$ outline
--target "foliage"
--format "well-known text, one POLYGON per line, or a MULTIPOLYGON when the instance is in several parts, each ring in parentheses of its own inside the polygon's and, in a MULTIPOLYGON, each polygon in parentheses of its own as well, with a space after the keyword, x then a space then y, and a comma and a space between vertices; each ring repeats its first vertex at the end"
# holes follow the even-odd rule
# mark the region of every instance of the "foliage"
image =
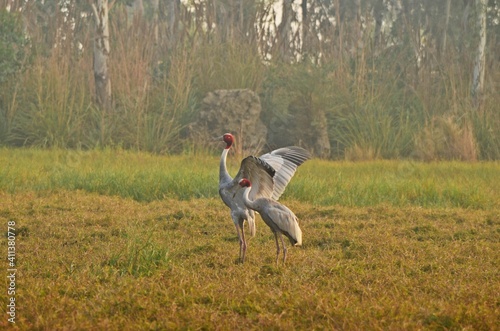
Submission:
MULTIPOLYGON (((304 30, 286 31, 287 26, 277 21, 276 8, 269 3, 221 2, 212 8, 208 2, 177 2, 173 5, 160 4, 155 15, 153 4, 146 4, 145 14, 135 12, 126 6, 127 1, 117 1, 110 14, 111 41, 110 70, 113 99, 113 108, 105 112, 94 105, 94 83, 92 73, 92 14, 87 3, 50 1, 18 2, 17 14, 2 13, 2 61, 9 60, 8 71, 1 69, 3 84, 0 93, 0 144, 71 148, 116 147, 166 154, 188 151, 194 143, 185 137, 186 128, 197 117, 204 95, 216 89, 250 88, 260 94, 263 107, 262 119, 268 127, 268 145, 301 144, 322 156, 311 141, 319 131, 332 148, 328 153, 334 159, 357 160, 407 158, 425 160, 495 160, 500 158, 499 138, 500 124, 496 110, 499 99, 495 84, 499 75, 498 46, 494 31, 498 30, 498 11, 488 11, 488 68, 481 108, 474 113, 470 94, 471 68, 476 46, 475 12, 471 1, 453 5, 447 14, 446 2, 423 1, 418 7, 412 1, 400 1, 396 7, 385 1, 333 2, 326 3, 309 0, 304 30), (20 72, 19 65, 29 54, 33 59, 33 65, 20 72), (22 16, 30 43, 27 49, 20 23, 22 16)), ((290 27, 300 21, 299 7, 293 5, 289 10, 290 27)))
POLYGON ((448 118, 437 118, 431 119, 431 123, 427 124, 415 139, 415 153, 418 158, 427 161, 434 161, 442 159, 455 159, 465 161, 476 161, 478 155, 477 146, 472 127, 470 123, 465 123, 460 126, 454 118, 450 117, 448 118))
POLYGON ((21 15, 7 12, 3 7, 0 10, 0 144, 5 142, 10 131, 11 127, 13 109, 16 107, 16 95, 18 87, 17 81, 23 68, 27 62, 27 54, 26 49, 28 41, 22 30, 22 19, 21 15))
POLYGON ((418 124, 411 122, 409 114, 397 109, 386 108, 381 105, 366 104, 349 109, 343 113, 335 114, 332 117, 333 135, 335 138, 334 142, 337 149, 337 155, 342 155, 349 160, 361 160, 386 159, 402 158, 410 156, 412 149, 412 133, 418 124))
POLYGON ((261 92, 261 87, 266 73, 265 68, 258 53, 255 45, 251 44, 236 42, 222 42, 208 43, 196 48, 193 58, 193 64, 195 69, 194 76, 195 87, 201 98, 209 92, 219 89, 243 89, 247 88, 257 92, 261 92))
POLYGON ((500 132, 497 128, 497 126, 500 122, 500 112, 492 110, 496 107, 492 106, 491 111, 475 112, 470 115, 475 138, 479 147, 479 158, 485 160, 496 160, 500 154, 500 132))
POLYGON ((14 115, 12 132, 9 136, 9 140, 12 144, 45 147, 75 148, 88 145, 88 119, 92 109, 89 93, 77 83, 84 80, 89 73, 80 70, 77 74, 72 71, 72 66, 81 67, 81 63, 65 61, 53 55, 49 62, 42 63, 37 61, 27 72, 31 79, 23 82, 21 93, 25 94, 26 98, 22 100, 21 108, 14 115))
POLYGON ((2 9, 0 13, 0 84, 4 83, 10 78, 8 77, 19 72, 25 60, 25 49, 27 42, 27 40, 22 31, 21 19, 20 15, 12 14, 2 9))
POLYGON ((161 55, 154 47, 154 34, 150 27, 137 20, 127 24, 127 14, 123 11, 116 10, 114 17, 115 24, 119 26, 129 24, 129 28, 125 30, 113 28, 112 33, 115 37, 115 42, 112 46, 115 53, 115 60, 111 65, 112 75, 126 78, 114 82, 115 112, 108 117, 106 126, 113 128, 102 141, 103 146, 118 144, 122 147, 159 153, 179 152, 180 148, 176 142, 192 111, 194 100, 194 94, 192 83, 194 71, 190 57, 184 50, 172 50, 168 56, 161 55))

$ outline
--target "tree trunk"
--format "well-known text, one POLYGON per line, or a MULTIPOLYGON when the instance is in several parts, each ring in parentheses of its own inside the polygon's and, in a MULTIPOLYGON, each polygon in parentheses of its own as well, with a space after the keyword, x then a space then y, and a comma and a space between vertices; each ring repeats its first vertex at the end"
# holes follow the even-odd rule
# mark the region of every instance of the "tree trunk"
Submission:
POLYGON ((92 7, 94 11, 95 21, 94 54, 94 61, 93 65, 95 82, 97 104, 99 105, 102 110, 109 110, 111 107, 111 82, 108 71, 108 62, 110 51, 108 17, 108 4, 107 0, 97 0, 96 3, 92 3, 92 7))
POLYGON ((447 44, 447 35, 449 22, 451 5, 451 0, 447 0, 446 6, 445 25, 443 33, 442 45, 441 48, 440 57, 441 59, 445 59, 446 48, 447 44))
POLYGON ((153 26, 154 40, 156 44, 158 44, 159 38, 159 0, 152 0, 151 3, 151 5, 153 13, 153 26))
POLYGON ((301 43, 301 55, 304 56, 308 54, 310 50, 309 47, 307 40, 308 36, 308 32, 309 26, 307 8, 307 0, 302 0, 301 3, 302 17, 301 28, 300 26, 301 31, 301 35, 300 39, 301 43))
MULTIPOLYGON (((177 20, 179 8, 179 0, 171 0, 167 2, 166 12, 167 34, 167 45, 168 49, 173 49, 177 42, 177 20)), ((210 23, 208 28, 210 29, 210 23)))
POLYGON ((135 0, 133 5, 134 7, 135 12, 141 16, 143 15, 144 11, 144 7, 143 0, 135 0))
POLYGON ((478 16, 477 15, 479 30, 479 41, 474 67, 471 91, 472 98, 473 104, 475 108, 479 108, 480 104, 480 99, 482 94, 484 82, 485 70, 485 51, 486 43, 487 21, 487 0, 476 0, 476 4, 478 16))
MULTIPOLYGON (((375 19, 375 27, 373 40, 374 48, 374 49, 376 53, 378 48, 382 42, 382 26, 384 15, 384 13, 385 9, 383 0, 377 0, 373 8, 373 15, 375 19)), ((386 45, 382 45, 382 49, 384 46, 386 45)))
POLYGON ((279 54, 282 59, 287 62, 292 58, 290 43, 291 41, 291 32, 292 10, 292 0, 283 0, 282 5, 282 19, 278 27, 278 44, 279 54))
POLYGON ((239 25, 239 33, 241 33, 241 36, 245 36, 244 19, 244 0, 240 0, 238 1, 239 11, 239 19, 238 17, 239 25))
POLYGON ((343 65, 343 57, 344 47, 343 42, 344 44, 343 35, 343 31, 340 13, 340 0, 335 0, 335 15, 336 13, 335 22, 335 28, 337 31, 338 35, 338 39, 337 44, 339 45, 338 48, 338 54, 335 55, 340 63, 340 67, 344 66, 343 65))
POLYGON ((315 138, 316 138, 314 146, 314 150, 317 155, 322 158, 330 158, 331 148, 328 132, 327 117, 324 109, 316 109, 316 113, 311 123, 312 126, 315 130, 317 134, 315 138))

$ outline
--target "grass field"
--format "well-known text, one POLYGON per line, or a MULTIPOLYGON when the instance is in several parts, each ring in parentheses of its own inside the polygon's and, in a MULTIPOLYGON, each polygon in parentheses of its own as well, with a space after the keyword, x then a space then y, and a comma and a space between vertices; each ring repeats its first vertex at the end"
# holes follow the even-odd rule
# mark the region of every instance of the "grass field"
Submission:
MULTIPOLYGON (((15 290, 16 324, 12 325, 6 312, 0 320, 0 329, 8 326, 23 330, 73 329, 88 330, 232 330, 236 329, 363 330, 496 330, 500 320, 500 163, 446 163, 426 164, 398 161, 351 163, 310 160, 300 168, 281 200, 299 216, 303 233, 303 247, 290 249, 286 265, 274 265, 275 247, 271 232, 261 220, 257 220, 257 235, 250 240, 245 265, 237 264, 239 246, 228 210, 217 196, 218 158, 210 155, 165 157, 113 150, 83 152, 0 149, 0 221, 6 233, 9 224, 15 224, 16 272, 15 290)), ((0 243, 5 259, 4 276, 8 275, 7 236, 2 236, 0 243)), ((10 297, 6 280, 0 298, 5 308, 10 297)), ((234 161, 231 172, 236 173, 238 164, 234 161)))

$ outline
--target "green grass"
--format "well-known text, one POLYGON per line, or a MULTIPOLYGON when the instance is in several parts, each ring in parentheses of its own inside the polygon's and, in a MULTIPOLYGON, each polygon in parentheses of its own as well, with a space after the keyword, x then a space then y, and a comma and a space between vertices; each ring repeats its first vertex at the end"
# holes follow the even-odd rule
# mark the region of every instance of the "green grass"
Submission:
POLYGON ((4 165, 0 171, 0 188, 12 193, 27 190, 47 192, 63 189, 70 190, 81 190, 108 195, 114 195, 133 198, 138 201, 149 201, 167 198, 188 199, 215 196, 217 192, 217 187, 212 185, 217 179, 218 164, 215 158, 206 156, 194 157, 173 156, 169 157, 154 156, 150 154, 111 150, 86 152, 61 150, 45 151, 32 149, 20 150, 13 150, 5 149, 0 152, 0 162, 4 165))
MULTIPOLYGON (((228 210, 217 196, 217 156, 162 156, 112 150, 81 152, 1 149, 0 154, 0 222, 7 231, 7 222, 16 222, 16 324, 13 329, 148 330, 322 329, 327 330, 495 330, 500 324, 498 294, 500 290, 500 213, 498 183, 499 165, 495 163, 446 163, 426 164, 392 161, 361 163, 340 163, 312 160, 300 168, 282 200, 298 215, 303 233, 303 247, 289 248, 287 265, 276 265, 274 239, 266 225, 258 219, 256 236, 250 240, 245 265, 237 264, 238 242, 228 210)), ((5 315, 0 320, 0 329, 10 326, 5 315)), ((7 302, 7 289, 0 291, 0 302, 7 302)), ((0 243, 6 255, 7 237, 2 235, 0 243)), ((235 161, 231 165, 233 174, 238 166, 235 161)))
MULTIPOLYGON (((107 195, 114 195, 146 202, 168 198, 185 199, 218 197, 218 157, 208 155, 186 156, 157 156, 120 150, 82 151, 19 149, 0 149, 0 189, 12 193, 29 190, 47 192, 61 190, 81 190, 107 195)), ((404 161, 383 161, 354 163, 311 160, 298 169, 298 173, 286 191, 284 198, 297 200, 317 205, 372 206, 384 203, 396 206, 451 207, 486 209, 500 205, 500 192, 497 184, 500 180, 500 166, 499 162, 475 163, 446 162, 429 164, 404 161)), ((236 175, 240 159, 230 154, 230 172, 236 175)))
POLYGON ((498 163, 461 163, 457 162, 425 163, 416 163, 408 161, 383 161, 354 163, 350 162, 339 163, 314 160, 299 170, 301 175, 295 179, 287 192, 291 197, 306 202, 322 205, 371 206, 385 203, 396 206, 446 207, 483 208, 490 208, 499 204, 500 190, 496 184, 500 181, 500 168, 498 163))

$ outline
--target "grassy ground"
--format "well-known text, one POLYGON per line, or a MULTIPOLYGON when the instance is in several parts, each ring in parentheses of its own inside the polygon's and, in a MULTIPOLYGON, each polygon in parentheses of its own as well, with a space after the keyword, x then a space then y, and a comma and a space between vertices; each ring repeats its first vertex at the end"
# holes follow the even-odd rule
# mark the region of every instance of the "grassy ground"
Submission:
MULTIPOLYGON (((299 329, 386 330, 447 329, 494 330, 500 325, 500 195, 498 189, 500 166, 496 164, 415 164, 407 162, 336 163, 313 160, 302 166, 282 201, 299 215, 304 236, 303 248, 290 248, 286 266, 274 264, 275 248, 271 232, 260 219, 257 223, 257 235, 250 240, 246 264, 237 264, 238 248, 235 231, 226 208, 217 196, 217 157, 159 157, 133 153, 0 150, 0 222, 7 232, 7 222, 16 222, 16 329, 90 329, 97 330, 166 329, 299 329)), ((0 245, 7 256, 7 237, 2 235, 0 245)), ((9 296, 6 288, 0 291, 0 300, 5 303, 9 296)), ((0 328, 9 325, 5 313, 0 328)))
MULTIPOLYGON (((10 193, 22 192, 28 190, 42 192, 63 190, 81 190, 107 195, 115 195, 145 202, 170 198, 185 200, 196 198, 218 198, 218 157, 205 155, 160 157, 148 154, 109 150, 84 152, 59 150, 47 151, 30 149, 22 150, 0 149, 0 190, 10 193)), ((456 207, 486 209, 500 206, 499 195, 500 163, 465 163, 451 162, 424 164, 405 161, 387 161, 352 163, 312 160, 300 167, 297 175, 287 189, 284 197, 318 205, 371 206, 387 203, 396 206, 445 207, 456 207)), ((230 154, 229 166, 231 174, 236 174, 241 159, 230 154)))

